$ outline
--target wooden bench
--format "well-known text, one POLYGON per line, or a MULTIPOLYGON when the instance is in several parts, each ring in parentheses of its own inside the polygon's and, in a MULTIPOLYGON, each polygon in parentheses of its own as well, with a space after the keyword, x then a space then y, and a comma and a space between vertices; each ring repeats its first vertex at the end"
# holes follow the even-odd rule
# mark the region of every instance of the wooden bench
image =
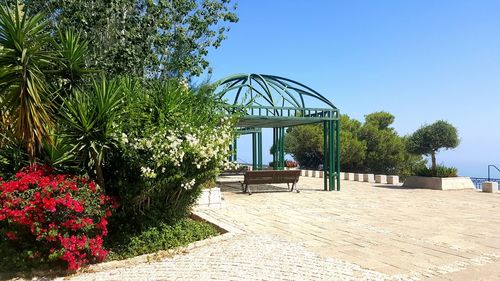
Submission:
POLYGON ((250 189, 248 186, 252 184, 269 184, 286 183, 290 192, 295 188, 297 192, 301 192, 295 187, 299 179, 301 172, 300 170, 264 170, 262 171, 247 171, 244 175, 244 179, 241 183, 243 193, 244 192, 248 192, 250 196, 252 194, 250 189), (291 189, 290 184, 292 184, 291 189))

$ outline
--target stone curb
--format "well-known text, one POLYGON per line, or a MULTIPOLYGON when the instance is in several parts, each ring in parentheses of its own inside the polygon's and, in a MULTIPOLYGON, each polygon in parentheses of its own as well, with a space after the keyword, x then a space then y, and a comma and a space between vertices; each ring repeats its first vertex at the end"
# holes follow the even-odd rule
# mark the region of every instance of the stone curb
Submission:
POLYGON ((166 258, 170 258, 177 254, 184 254, 190 251, 207 245, 221 242, 229 239, 243 232, 243 230, 236 228, 228 223, 222 222, 200 211, 194 210, 191 217, 196 220, 203 220, 215 226, 221 234, 217 236, 211 237, 204 240, 196 241, 186 246, 182 246, 174 249, 167 250, 163 250, 153 253, 141 255, 123 260, 111 261, 87 266, 82 268, 74 274, 66 276, 69 277, 87 273, 91 273, 133 266, 138 264, 156 262, 166 258))

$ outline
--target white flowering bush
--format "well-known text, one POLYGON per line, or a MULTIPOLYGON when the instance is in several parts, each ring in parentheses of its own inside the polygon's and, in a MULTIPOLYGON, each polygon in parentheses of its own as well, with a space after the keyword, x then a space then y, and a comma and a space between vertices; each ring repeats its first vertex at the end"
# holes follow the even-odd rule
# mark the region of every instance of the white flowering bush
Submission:
POLYGON ((185 82, 168 81, 163 84, 145 85, 128 84, 128 113, 121 126, 120 150, 115 152, 109 172, 115 174, 114 189, 126 203, 124 207, 141 219, 164 217, 168 220, 175 220, 187 215, 190 208, 204 187, 211 187, 220 171, 234 165, 228 161, 230 153, 229 148, 234 136, 235 117, 225 117, 219 99, 214 96, 209 88, 191 90, 185 82))

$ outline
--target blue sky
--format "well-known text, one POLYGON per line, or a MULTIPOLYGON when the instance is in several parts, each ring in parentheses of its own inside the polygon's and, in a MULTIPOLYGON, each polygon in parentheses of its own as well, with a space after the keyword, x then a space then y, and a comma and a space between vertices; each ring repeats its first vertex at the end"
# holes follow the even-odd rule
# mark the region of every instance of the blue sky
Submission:
MULTIPOLYGON (((394 126, 400 134, 409 134, 425 123, 430 123, 440 119, 448 120, 458 128, 462 143, 456 150, 440 152, 437 159, 439 163, 459 167, 459 174, 473 176, 486 176, 486 164, 500 164, 500 30, 500 1, 477 0, 473 1, 458 0, 440 1, 421 0, 337 1, 286 1, 240 0, 238 4, 239 23, 232 26, 227 39, 220 48, 211 52, 208 58, 213 68, 212 81, 234 73, 256 73, 273 74, 290 78, 308 85, 330 99, 344 113, 361 121, 366 114, 381 110, 388 111, 397 117, 394 126)), ((251 162, 248 140, 242 140, 240 147, 240 158, 251 162)), ((271 157, 264 155, 264 161, 271 157)))

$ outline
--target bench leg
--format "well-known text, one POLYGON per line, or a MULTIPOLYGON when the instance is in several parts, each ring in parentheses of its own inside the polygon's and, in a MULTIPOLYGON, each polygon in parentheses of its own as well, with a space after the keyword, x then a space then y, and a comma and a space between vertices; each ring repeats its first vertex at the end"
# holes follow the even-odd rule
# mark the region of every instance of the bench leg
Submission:
POLYGON ((291 190, 290 188, 290 184, 288 183, 287 182, 288 190, 289 191, 291 192, 293 189, 293 184, 291 190))
POLYGON ((246 184, 242 182, 240 182, 242 190, 242 192, 246 193, 247 191, 249 194, 250 195, 252 194, 248 184, 246 184))
POLYGON ((292 191, 294 187, 296 191, 298 193, 300 193, 300 191, 296 185, 298 183, 294 182, 292 186, 292 191))

